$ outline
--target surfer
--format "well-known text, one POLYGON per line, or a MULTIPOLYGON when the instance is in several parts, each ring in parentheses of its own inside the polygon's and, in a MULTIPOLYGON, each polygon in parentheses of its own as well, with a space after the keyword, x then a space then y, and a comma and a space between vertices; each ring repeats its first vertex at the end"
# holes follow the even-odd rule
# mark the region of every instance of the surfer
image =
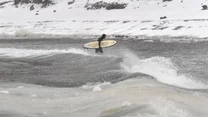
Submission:
POLYGON ((97 42, 98 40, 98 44, 99 48, 95 49, 95 53, 103 53, 103 51, 101 45, 101 40, 102 42, 104 38, 105 40, 106 36, 105 34, 101 34, 103 35, 99 38, 98 38, 97 42))

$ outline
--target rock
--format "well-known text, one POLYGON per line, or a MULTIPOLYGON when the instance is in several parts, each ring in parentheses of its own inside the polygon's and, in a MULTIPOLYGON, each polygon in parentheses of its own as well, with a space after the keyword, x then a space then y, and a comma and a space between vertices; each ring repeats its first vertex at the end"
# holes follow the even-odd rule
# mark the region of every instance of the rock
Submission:
POLYGON ((207 5, 202 5, 202 9, 200 10, 207 10, 208 6, 207 8, 207 5))
POLYGON ((72 0, 68 2, 68 5, 70 5, 74 3, 75 1, 76 0, 72 0))
POLYGON ((30 9, 31 11, 35 9, 34 6, 35 5, 31 5, 30 9))
POLYGON ((168 17, 164 16, 162 17, 159 18, 161 19, 166 19, 168 17))
POLYGON ((173 0, 171 0, 163 0, 163 2, 169 2, 173 0))
POLYGON ((99 9, 104 8, 107 10, 118 9, 125 9, 127 5, 127 3, 119 3, 115 2, 109 3, 101 1, 97 2, 93 4, 86 4, 85 7, 87 10, 95 10, 99 9))
POLYGON ((126 3, 118 4, 120 3, 110 3, 112 4, 107 4, 106 8, 107 10, 118 9, 125 9, 127 5, 126 3))

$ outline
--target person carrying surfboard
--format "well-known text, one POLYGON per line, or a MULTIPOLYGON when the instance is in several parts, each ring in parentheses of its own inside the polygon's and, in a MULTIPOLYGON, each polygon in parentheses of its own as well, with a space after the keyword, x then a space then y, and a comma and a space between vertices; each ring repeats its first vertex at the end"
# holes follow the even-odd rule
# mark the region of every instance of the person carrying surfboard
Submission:
POLYGON ((99 38, 98 38, 97 42, 98 41, 99 48, 95 49, 95 53, 103 53, 103 51, 101 45, 101 41, 104 41, 102 40, 106 38, 106 34, 101 34, 103 35, 99 38))

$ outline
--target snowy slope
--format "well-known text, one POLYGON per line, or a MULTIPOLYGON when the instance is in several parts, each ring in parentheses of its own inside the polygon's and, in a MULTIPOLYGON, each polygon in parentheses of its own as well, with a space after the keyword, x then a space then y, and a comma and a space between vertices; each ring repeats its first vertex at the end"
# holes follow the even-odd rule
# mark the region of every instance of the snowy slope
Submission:
MULTIPOLYGON (((116 2, 122 4, 127 4, 126 9, 119 9, 107 10, 104 8, 93 10, 87 10, 86 5, 90 5, 95 4, 99 0, 77 0, 73 1, 63 0, 54 0, 55 5, 52 5, 46 8, 41 8, 40 5, 34 4, 34 10, 30 10, 32 3, 28 4, 18 5, 18 8, 15 7, 12 2, 2 5, 0 9, 0 32, 1 38, 9 37, 10 38, 12 37, 37 36, 37 37, 49 35, 60 35, 64 36, 77 35, 99 35, 105 33, 108 35, 119 35, 138 36, 142 35, 153 36, 162 36, 166 35, 171 36, 188 36, 207 37, 208 35, 206 31, 208 28, 208 10, 201 10, 203 5, 208 4, 207 0, 174 0, 170 2, 162 2, 162 0, 102 0, 102 2, 111 3, 116 2), (162 17, 166 17, 166 19, 159 19, 162 17), (72 5, 67 3, 72 2, 72 5)), ((7 1, 5 0, 0 0, 0 3, 7 1)))

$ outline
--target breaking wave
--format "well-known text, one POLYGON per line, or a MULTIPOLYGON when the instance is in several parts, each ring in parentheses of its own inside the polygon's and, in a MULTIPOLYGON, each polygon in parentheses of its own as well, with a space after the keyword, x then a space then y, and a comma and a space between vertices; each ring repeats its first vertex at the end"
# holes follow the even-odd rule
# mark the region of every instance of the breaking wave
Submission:
POLYGON ((158 57, 160 56, 153 57, 146 59, 141 59, 139 58, 134 54, 130 52, 125 52, 124 55, 123 61, 120 64, 120 66, 126 71, 132 73, 142 73, 153 76, 156 79, 161 82, 166 84, 175 86, 183 88, 192 89, 208 89, 208 85, 205 84, 193 78, 187 76, 183 74, 179 74, 178 72, 178 68, 172 63, 171 59, 163 57, 158 57))

